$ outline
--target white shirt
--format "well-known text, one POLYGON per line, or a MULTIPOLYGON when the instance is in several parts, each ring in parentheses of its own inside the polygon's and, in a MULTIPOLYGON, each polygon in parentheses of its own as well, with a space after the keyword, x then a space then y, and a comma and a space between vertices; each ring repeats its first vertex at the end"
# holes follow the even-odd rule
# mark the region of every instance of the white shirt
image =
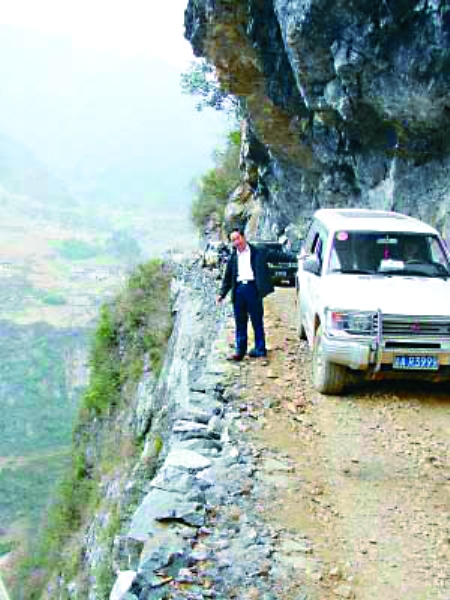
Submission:
POLYGON ((249 245, 247 244, 245 249, 241 253, 237 249, 238 268, 237 281, 249 281, 254 280, 254 274, 251 265, 251 253, 249 245))

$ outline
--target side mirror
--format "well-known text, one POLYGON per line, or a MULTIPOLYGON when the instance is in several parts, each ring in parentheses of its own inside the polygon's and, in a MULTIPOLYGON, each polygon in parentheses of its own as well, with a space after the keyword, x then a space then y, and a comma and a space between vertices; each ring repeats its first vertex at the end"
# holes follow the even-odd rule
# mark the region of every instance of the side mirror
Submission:
POLYGON ((303 263, 303 270, 307 272, 311 273, 315 275, 320 275, 322 265, 320 259, 315 255, 311 255, 306 258, 305 259, 303 263))

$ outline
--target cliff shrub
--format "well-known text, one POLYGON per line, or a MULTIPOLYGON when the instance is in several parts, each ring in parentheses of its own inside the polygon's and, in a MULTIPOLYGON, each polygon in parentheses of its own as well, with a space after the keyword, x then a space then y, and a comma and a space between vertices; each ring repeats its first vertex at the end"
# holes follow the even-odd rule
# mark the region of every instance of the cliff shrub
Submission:
POLYGON ((99 321, 92 344, 89 364, 91 369, 89 386, 84 395, 83 399, 83 403, 85 407, 96 412, 97 414, 103 412, 107 407, 116 403, 120 393, 120 366, 118 362, 117 339, 117 332, 112 313, 109 307, 103 306, 100 311, 100 316, 99 321))
POLYGON ((237 115, 240 111, 240 104, 238 99, 233 95, 225 90, 217 77, 215 66, 210 62, 204 59, 199 59, 191 62, 186 72, 181 75, 181 87, 183 92, 200 98, 195 108, 200 111, 204 108, 209 107, 219 110, 223 110, 231 114, 237 115))
POLYGON ((121 335, 124 340, 127 351, 122 357, 122 370, 132 375, 135 381, 139 380, 144 364, 144 356, 148 357, 152 370, 158 375, 162 366, 162 361, 172 329, 172 318, 169 304, 171 273, 167 265, 159 261, 151 261, 138 267, 129 279, 126 288, 118 298, 116 316, 117 326, 121 335))
POLYGON ((225 146, 214 153, 215 166, 202 175, 195 185, 196 190, 191 209, 191 217, 195 226, 203 233, 209 221, 213 220, 222 226, 224 219, 225 208, 231 194, 240 182, 239 160, 240 152, 240 131, 229 132, 225 146))

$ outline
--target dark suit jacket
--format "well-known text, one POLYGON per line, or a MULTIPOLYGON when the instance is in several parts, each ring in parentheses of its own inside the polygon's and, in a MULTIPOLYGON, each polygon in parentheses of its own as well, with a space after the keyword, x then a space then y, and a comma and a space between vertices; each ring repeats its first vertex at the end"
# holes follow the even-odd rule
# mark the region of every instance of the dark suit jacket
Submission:
MULTIPOLYGON (((277 250, 267 250, 258 248, 251 244, 249 244, 251 254, 250 256, 252 269, 254 274, 256 286, 260 297, 263 298, 274 291, 274 288, 267 262, 276 261, 281 255, 285 257, 284 253, 277 250)), ((227 263, 226 269, 222 283, 220 297, 223 299, 231 289, 232 299, 234 302, 235 293, 237 282, 238 268, 237 251, 234 249, 227 263)))

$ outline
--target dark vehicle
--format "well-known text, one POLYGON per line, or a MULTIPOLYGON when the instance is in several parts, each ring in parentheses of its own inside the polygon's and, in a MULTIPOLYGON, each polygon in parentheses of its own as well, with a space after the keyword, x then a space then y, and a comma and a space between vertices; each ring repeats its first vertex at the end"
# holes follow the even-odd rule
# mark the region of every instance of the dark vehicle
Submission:
POLYGON ((288 250, 287 245, 277 241, 263 240, 254 240, 250 242, 254 245, 265 249, 276 250, 280 252, 280 259, 275 262, 268 262, 268 264, 272 279, 274 285, 286 284, 289 286, 294 286, 295 284, 298 265, 297 261, 293 259, 293 250, 292 248, 288 250))
POLYGON ((222 241, 218 240, 214 240, 207 243, 207 244, 203 252, 202 263, 204 267, 220 267, 227 262, 230 251, 226 243, 222 241))

